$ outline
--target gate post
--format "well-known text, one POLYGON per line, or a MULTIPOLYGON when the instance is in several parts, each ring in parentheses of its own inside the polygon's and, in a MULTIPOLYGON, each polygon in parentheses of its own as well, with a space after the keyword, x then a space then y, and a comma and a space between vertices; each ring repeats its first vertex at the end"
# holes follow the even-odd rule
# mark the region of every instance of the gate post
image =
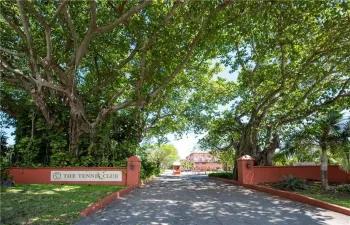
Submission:
POLYGON ((238 169, 238 181, 244 184, 253 184, 254 182, 254 158, 248 155, 244 155, 237 159, 238 169))
POLYGON ((126 182, 127 186, 132 186, 137 185, 137 186, 141 184, 140 174, 141 172, 141 159, 136 156, 131 156, 127 161, 127 180, 126 182))

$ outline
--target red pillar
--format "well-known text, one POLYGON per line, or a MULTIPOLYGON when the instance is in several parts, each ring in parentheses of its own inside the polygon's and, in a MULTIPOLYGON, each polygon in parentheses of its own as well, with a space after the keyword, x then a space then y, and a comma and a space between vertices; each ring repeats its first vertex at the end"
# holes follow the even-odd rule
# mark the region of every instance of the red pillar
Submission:
POLYGON ((141 170, 141 159, 136 156, 131 156, 127 161, 127 181, 126 183, 128 186, 139 185, 141 184, 140 174, 141 170))
POLYGON ((238 169, 238 181, 244 184, 253 184, 254 182, 254 158, 248 155, 244 155, 237 159, 238 169))

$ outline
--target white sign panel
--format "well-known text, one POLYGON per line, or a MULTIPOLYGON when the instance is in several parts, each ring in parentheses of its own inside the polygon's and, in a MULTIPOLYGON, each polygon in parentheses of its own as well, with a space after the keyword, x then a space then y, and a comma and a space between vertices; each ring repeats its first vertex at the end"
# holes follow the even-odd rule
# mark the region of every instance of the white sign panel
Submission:
POLYGON ((51 181, 102 181, 100 182, 107 181, 122 181, 122 172, 120 171, 51 171, 51 181))

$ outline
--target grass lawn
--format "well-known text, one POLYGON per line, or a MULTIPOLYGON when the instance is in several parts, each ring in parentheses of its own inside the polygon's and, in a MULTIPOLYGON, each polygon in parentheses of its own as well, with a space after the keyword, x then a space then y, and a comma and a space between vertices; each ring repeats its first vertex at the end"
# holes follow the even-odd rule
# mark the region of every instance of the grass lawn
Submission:
MULTIPOLYGON (((292 192, 297 193, 306 196, 326 202, 345 207, 350 208, 350 193, 348 192, 340 192, 335 190, 336 184, 329 184, 331 188, 330 189, 329 191, 325 191, 321 190, 321 184, 320 182, 312 181, 306 181, 307 189, 308 190, 303 190, 289 191, 292 192)), ((278 181, 273 183, 262 183, 258 185, 266 186, 271 188, 280 189, 278 185, 278 181)))
POLYGON ((3 224, 13 225, 18 224, 72 224, 80 219, 79 214, 80 212, 94 202, 115 191, 122 189, 124 186, 89 185, 65 185, 43 184, 33 184, 29 185, 17 185, 14 187, 1 187, 1 219, 0 223, 3 224))

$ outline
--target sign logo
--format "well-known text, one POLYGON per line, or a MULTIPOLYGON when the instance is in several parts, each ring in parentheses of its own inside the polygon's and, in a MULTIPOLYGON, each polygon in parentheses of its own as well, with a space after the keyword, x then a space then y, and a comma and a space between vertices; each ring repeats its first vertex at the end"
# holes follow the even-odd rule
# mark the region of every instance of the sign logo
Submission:
POLYGON ((56 180, 60 180, 61 178, 61 173, 60 172, 57 172, 53 173, 53 179, 56 180))
POLYGON ((53 181, 59 182, 68 181, 76 182, 77 181, 95 181, 99 182, 112 181, 122 181, 122 171, 102 171, 104 170, 99 171, 93 170, 89 171, 59 171, 55 170, 57 171, 51 171, 50 180, 53 181))

